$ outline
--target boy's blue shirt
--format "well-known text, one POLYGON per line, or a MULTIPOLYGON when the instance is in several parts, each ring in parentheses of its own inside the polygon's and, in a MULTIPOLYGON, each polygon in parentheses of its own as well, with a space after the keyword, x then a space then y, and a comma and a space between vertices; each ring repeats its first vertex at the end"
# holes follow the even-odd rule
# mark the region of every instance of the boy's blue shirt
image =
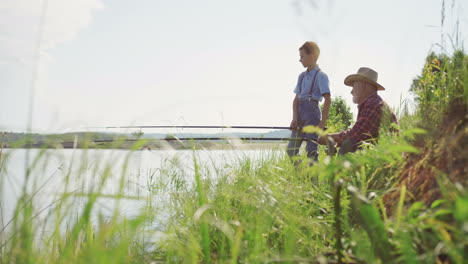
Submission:
MULTIPOLYGON (((294 90, 294 93, 297 94, 300 101, 309 99, 308 98, 314 76, 320 67, 317 64, 310 72, 304 71, 299 75, 296 87, 294 90), (302 78, 302 83, 300 82, 302 78)), ((319 71, 317 75, 315 83, 315 87, 311 98, 318 101, 322 101, 323 97, 322 95, 326 93, 330 93, 328 76, 322 71, 319 71)))

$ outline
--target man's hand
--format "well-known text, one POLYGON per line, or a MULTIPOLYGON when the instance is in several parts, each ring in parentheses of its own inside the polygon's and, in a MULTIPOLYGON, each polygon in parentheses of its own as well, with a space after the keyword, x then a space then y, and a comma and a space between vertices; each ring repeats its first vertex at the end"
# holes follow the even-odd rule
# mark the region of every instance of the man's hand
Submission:
POLYGON ((296 120, 292 120, 290 126, 290 130, 297 130, 297 121, 296 120))
POLYGON ((328 135, 329 134, 320 136, 319 137, 317 141, 318 144, 323 145, 327 145, 328 135))
POLYGON ((329 144, 329 140, 334 145, 339 142, 337 142, 336 134, 328 134, 320 136, 319 137, 317 141, 317 142, 322 145, 326 145, 329 144))
POLYGON ((330 141, 335 145, 340 146, 343 140, 339 135, 338 133, 331 133, 333 134, 329 134, 321 136, 318 138, 317 142, 322 145, 327 145, 329 140, 330 141))
POLYGON ((317 144, 326 145, 327 147, 326 151, 329 156, 334 156, 336 153, 336 148, 337 146, 333 136, 333 134, 326 134, 328 135, 320 136, 317 141, 319 143, 317 144))

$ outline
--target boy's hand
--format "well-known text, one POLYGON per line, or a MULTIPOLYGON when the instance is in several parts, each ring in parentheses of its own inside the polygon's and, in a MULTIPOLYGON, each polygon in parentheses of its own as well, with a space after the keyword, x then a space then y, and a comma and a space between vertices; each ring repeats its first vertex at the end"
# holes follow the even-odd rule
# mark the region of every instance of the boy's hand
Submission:
POLYGON ((292 120, 290 126, 290 130, 297 130, 297 121, 296 120, 292 120))

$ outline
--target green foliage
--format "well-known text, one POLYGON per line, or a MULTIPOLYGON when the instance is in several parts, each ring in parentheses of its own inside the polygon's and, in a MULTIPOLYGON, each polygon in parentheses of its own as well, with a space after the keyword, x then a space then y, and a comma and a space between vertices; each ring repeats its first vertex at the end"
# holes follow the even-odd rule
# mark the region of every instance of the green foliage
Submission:
POLYGON ((141 130, 137 131, 131 133, 132 137, 136 139, 140 139, 144 134, 145 133, 141 130))
POLYGON ((417 114, 419 121, 418 126, 431 131, 436 131, 441 129, 442 124, 441 119, 443 114, 447 114, 454 105, 463 105, 466 107, 468 96, 467 85, 468 87, 468 57, 463 51, 458 50, 450 57, 444 54, 437 55, 434 53, 429 54, 421 75, 414 79, 410 91, 414 94, 416 102, 418 103, 417 114))
MULTIPOLYGON (((332 98, 328 119, 327 122, 328 132, 335 132, 345 130, 349 128, 353 120, 353 116, 349 106, 347 105, 345 101, 341 96, 332 98)), ((323 112, 323 105, 320 106, 323 112)))

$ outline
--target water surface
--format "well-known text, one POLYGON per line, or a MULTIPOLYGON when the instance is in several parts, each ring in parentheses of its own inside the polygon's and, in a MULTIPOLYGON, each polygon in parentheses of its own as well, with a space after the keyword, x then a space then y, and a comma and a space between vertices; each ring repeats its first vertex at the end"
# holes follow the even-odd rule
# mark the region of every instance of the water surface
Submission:
POLYGON ((274 155, 282 155, 282 150, 150 150, 133 151, 125 150, 93 150, 71 149, 54 150, 24 149, 6 149, 3 154, 3 166, 0 172, 1 219, 4 225, 13 218, 15 207, 26 186, 29 195, 27 199, 33 201, 35 217, 46 219, 59 203, 57 199, 63 198, 64 193, 74 194, 71 198, 67 198, 66 206, 68 206, 70 222, 79 217, 85 204, 89 200, 87 194, 98 192, 105 195, 99 198, 92 214, 95 221, 98 216, 110 217, 118 205, 119 212, 126 216, 131 217, 140 213, 144 206, 148 206, 148 202, 159 210, 163 222, 165 205, 170 197, 170 193, 180 191, 194 182, 195 174, 194 163, 198 164, 202 178, 215 180, 219 177, 228 173, 238 164, 247 159, 257 163, 265 159, 269 159, 274 155), (26 184, 26 171, 25 161, 28 150, 30 172, 26 184), (115 199, 116 194, 126 197, 121 199, 115 199))

